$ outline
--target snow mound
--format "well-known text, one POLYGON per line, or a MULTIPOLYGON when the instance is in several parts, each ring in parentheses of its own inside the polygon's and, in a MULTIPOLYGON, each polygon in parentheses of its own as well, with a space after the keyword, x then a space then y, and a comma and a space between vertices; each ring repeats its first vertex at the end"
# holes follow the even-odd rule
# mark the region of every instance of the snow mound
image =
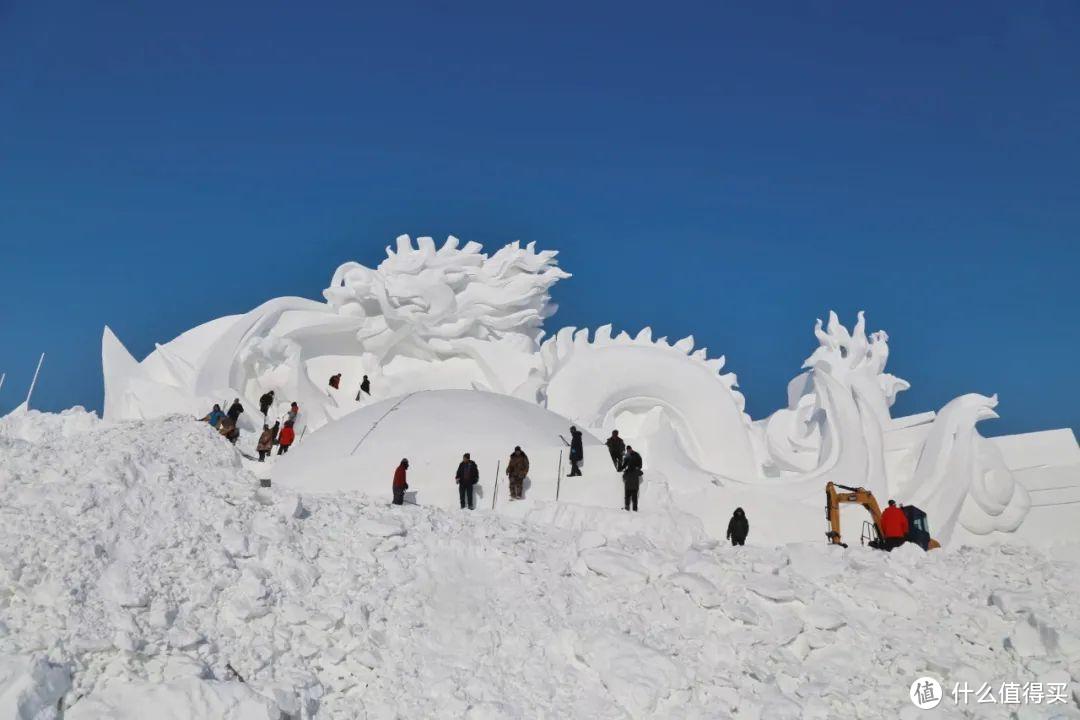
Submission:
MULTIPOLYGON (((0 695, 3 718, 291 718, 447 718, 848 717, 855 706, 865 718, 907 717, 911 680, 929 673, 945 684, 1061 679, 1077 684, 1080 572, 1075 553, 1008 546, 888 554, 814 544, 733 548, 710 541, 692 519, 667 511, 631 513, 580 507, 566 513, 538 504, 520 517, 419 506, 392 507, 356 493, 330 492, 299 496, 294 488, 261 488, 236 451, 204 424, 182 418, 95 425, 93 432, 35 434, 22 426, 59 421, 26 416, 6 426, 4 437, 34 438, 0 443, 0 695)), ((1074 706, 1056 706, 1059 717, 1080 717, 1074 706)))
MULTIPOLYGON (((394 472, 403 457, 410 460, 408 479, 414 499, 422 504, 456 508, 459 502, 454 476, 463 454, 468 451, 479 467, 482 479, 479 494, 490 498, 496 477, 503 475, 508 457, 515 446, 521 446, 530 457, 530 496, 540 496, 542 484, 553 500, 561 453, 563 474, 569 469, 567 446, 562 438, 569 439, 572 422, 537 405, 510 396, 471 390, 436 390, 418 392, 364 406, 304 439, 290 453, 275 460, 272 481, 306 492, 360 491, 377 496, 388 497, 394 472)), ((596 439, 586 434, 587 456, 610 466, 605 450, 596 439)))

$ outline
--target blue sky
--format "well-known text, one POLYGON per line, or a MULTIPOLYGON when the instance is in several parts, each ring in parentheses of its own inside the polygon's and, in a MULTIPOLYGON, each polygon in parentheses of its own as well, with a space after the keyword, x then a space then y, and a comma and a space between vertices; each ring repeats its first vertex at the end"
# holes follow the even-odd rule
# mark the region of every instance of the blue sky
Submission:
POLYGON ((284 294, 317 297, 340 261, 376 264, 397 233, 455 235, 493 248, 517 238, 561 251, 562 264, 576 276, 558 286, 555 325, 653 327, 659 336, 693 334, 737 372, 755 418, 783 404, 786 383, 813 348, 812 321, 835 308, 848 323, 860 307, 891 336, 890 370, 913 383, 895 409, 901 413, 935 409, 962 392, 1000 393, 1002 419, 981 426, 987 434, 1080 425, 1077 358, 1080 354, 1080 8, 1072 2, 846 3, 441 3, 251 3, 0 0, 0 371, 7 371, 0 412, 21 402, 39 351, 49 352, 35 407, 101 406, 100 333, 108 323, 138 357, 189 327, 284 294))

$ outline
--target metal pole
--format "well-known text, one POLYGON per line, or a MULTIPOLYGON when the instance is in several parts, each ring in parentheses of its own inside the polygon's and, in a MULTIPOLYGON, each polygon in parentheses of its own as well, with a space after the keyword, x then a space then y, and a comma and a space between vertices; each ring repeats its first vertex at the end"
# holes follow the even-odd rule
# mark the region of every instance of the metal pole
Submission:
POLYGON ((2 389, 3 384, 6 377, 6 373, 0 373, 0 389, 2 389))
POLYGON ((492 510, 496 509, 495 508, 499 478, 499 472, 501 468, 501 460, 496 463, 497 465, 495 483, 493 493, 492 506, 492 510))
POLYGON ((33 391, 35 388, 36 384, 45 355, 44 351, 40 357, 28 393, 25 403, 26 408, 29 409, 29 404, 33 391))
POLYGON ((558 501, 560 493, 561 487, 561 470, 563 450, 560 450, 557 469, 557 482, 556 501, 558 501))

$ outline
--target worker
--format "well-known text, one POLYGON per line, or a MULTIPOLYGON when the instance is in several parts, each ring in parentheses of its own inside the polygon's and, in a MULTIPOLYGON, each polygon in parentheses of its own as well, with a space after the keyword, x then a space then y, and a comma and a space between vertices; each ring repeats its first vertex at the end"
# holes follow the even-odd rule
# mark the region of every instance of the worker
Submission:
POLYGON ((506 472, 509 480, 510 492, 510 500, 518 500, 523 499, 523 486, 524 480, 529 471, 529 461, 528 457, 518 445, 511 455, 507 465, 506 472))
POLYGON ((621 470, 624 459, 625 449, 625 442, 619 436, 618 430, 613 430, 611 435, 605 442, 616 470, 621 470))
POLYGON ((219 432, 222 436, 229 440, 229 442, 235 445, 239 437, 240 432, 236 422, 230 416, 226 416, 226 419, 222 420, 219 432))
POLYGON ((897 506, 895 500, 890 499, 887 507, 881 516, 881 526, 884 537, 884 549, 889 551, 905 543, 909 528, 906 516, 901 508, 897 506))
POLYGON ((474 496, 474 487, 479 481, 478 465, 472 460, 469 453, 464 453, 462 461, 457 468, 455 479, 459 487, 459 496, 461 509, 468 507, 469 511, 475 509, 474 496))
POLYGON ((583 460, 583 448, 582 433, 573 425, 570 429, 571 436, 569 460, 571 464, 571 470, 567 477, 581 476, 580 464, 583 460))
POLYGON ((329 386, 334 389, 339 389, 342 375, 339 372, 338 374, 332 375, 329 379, 329 386))
POLYGON ((407 470, 410 462, 406 459, 402 459, 394 474, 392 489, 393 491, 393 505, 404 505, 404 492, 408 489, 407 478, 407 470))
POLYGON ((213 407, 212 411, 199 420, 206 422, 216 429, 225 417, 225 413, 221 410, 220 405, 216 404, 213 407))
POLYGON ((623 464, 624 506, 626 511, 631 511, 631 506, 634 512, 638 512, 638 498, 641 478, 643 474, 643 461, 641 455, 634 450, 631 446, 627 446, 625 460, 623 464))
POLYGON ((735 510, 732 517, 729 521, 726 537, 730 540, 733 546, 743 546, 749 531, 749 523, 742 508, 738 506, 735 510))
POLYGON ((238 424, 239 416, 245 411, 239 400, 239 398, 235 398, 226 415, 232 420, 234 424, 238 424))
POLYGON ((269 425, 265 424, 258 440, 256 449, 259 455, 259 461, 264 462, 266 456, 270 454, 273 448, 274 432, 269 425))
POLYGON ((364 393, 370 395, 370 381, 367 375, 364 375, 360 386, 360 390, 364 393))
POLYGON ((259 401, 260 405, 260 411, 264 418, 267 416, 268 412, 274 401, 275 391, 271 390, 261 396, 259 401))
POLYGON ((299 408, 297 402, 292 402, 289 410, 287 411, 285 419, 286 424, 295 424, 299 412, 299 408))
POLYGON ((287 453, 291 445, 295 439, 295 433, 292 421, 286 421, 279 434, 278 440, 279 446, 278 455, 282 455, 287 453))

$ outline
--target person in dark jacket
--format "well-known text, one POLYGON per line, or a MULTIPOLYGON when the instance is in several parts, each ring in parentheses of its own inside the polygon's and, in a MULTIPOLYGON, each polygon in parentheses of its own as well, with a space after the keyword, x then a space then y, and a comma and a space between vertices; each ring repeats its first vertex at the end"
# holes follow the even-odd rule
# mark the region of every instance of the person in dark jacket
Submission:
POLYGON ((569 460, 571 464, 571 470, 567 477, 578 476, 582 474, 579 466, 583 459, 583 446, 582 433, 576 427, 572 426, 570 430, 571 435, 569 460))
POLYGON ((261 396, 259 401, 260 405, 260 413, 265 417, 267 416, 268 412, 274 401, 275 392, 271 390, 261 396))
POLYGON ((238 398, 235 398, 227 413, 228 417, 232 420, 234 424, 238 423, 239 416, 245 411, 238 398))
POLYGON ((274 436, 274 432, 268 425, 264 424, 262 432, 258 440, 256 448, 259 455, 259 461, 264 462, 266 456, 272 452, 274 436))
POLYGON ((287 421, 284 425, 279 434, 278 442, 279 446, 278 455, 286 454, 294 441, 295 437, 295 432, 293 427, 293 423, 287 421))
POLYGON ((215 404, 213 407, 212 411, 199 420, 206 422, 216 429, 220 424, 226 415, 221 409, 219 405, 215 404))
POLYGON ((360 390, 364 393, 370 395, 370 381, 367 375, 364 375, 360 386, 360 390))
POLYGON ((626 446, 619 434, 618 430, 613 430, 611 435, 605 442, 616 470, 622 470, 626 446))
POLYGON ((510 491, 510 500, 516 500, 523 499, 523 483, 529 471, 529 458, 519 446, 514 449, 509 459, 506 470, 509 481, 510 491))
POLYGON ((726 536, 731 542, 733 546, 743 546, 749 531, 749 524, 745 514, 742 508, 738 506, 735 510, 732 517, 729 521, 726 536))
POLYGON ((474 496, 474 487, 479 481, 479 473, 477 465, 470 457, 470 453, 464 453, 462 462, 459 465, 456 472, 455 479, 459 487, 459 493, 460 505, 463 510, 467 507, 471 510, 475 509, 474 496))
POLYGON ((272 446, 278 444, 278 438, 281 422, 276 420, 275 423, 270 429, 272 434, 271 442, 272 446))
POLYGON ((342 375, 341 373, 337 373, 339 374, 332 375, 329 380, 329 386, 334 389, 339 389, 342 375))
POLYGON ((637 512, 640 481, 643 474, 643 461, 641 455, 630 446, 626 446, 626 453, 623 465, 624 499, 624 510, 637 512))
POLYGON ((408 489, 407 478, 407 471, 409 464, 408 459, 402 459, 394 474, 392 489, 393 491, 393 505, 404 505, 404 492, 408 489))

